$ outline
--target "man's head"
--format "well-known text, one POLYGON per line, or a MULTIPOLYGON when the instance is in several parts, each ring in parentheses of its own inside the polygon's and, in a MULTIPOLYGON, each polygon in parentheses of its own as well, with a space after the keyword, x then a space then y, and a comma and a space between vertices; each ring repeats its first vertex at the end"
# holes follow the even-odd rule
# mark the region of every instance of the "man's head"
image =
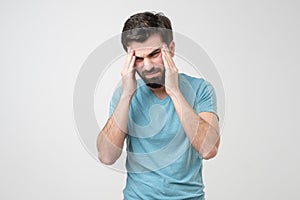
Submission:
POLYGON ((135 55, 136 59, 135 66, 136 71, 148 86, 154 88, 158 88, 164 85, 165 77, 165 70, 162 59, 161 50, 164 45, 168 47, 172 55, 174 55, 175 45, 173 41, 173 36, 171 22, 167 17, 160 13, 155 14, 150 12, 146 12, 142 13, 139 13, 132 16, 125 22, 122 33, 122 38, 121 38, 123 47, 127 52, 129 48, 135 51, 135 55))
POLYGON ((149 37, 155 33, 159 34, 161 37, 163 42, 167 44, 168 45, 170 45, 171 41, 173 41, 173 37, 171 21, 165 16, 161 13, 156 13, 156 14, 149 12, 144 12, 142 13, 138 13, 131 16, 125 23, 122 32, 122 39, 121 37, 123 47, 126 51, 129 44, 133 41, 138 42, 142 42, 146 41, 149 37))

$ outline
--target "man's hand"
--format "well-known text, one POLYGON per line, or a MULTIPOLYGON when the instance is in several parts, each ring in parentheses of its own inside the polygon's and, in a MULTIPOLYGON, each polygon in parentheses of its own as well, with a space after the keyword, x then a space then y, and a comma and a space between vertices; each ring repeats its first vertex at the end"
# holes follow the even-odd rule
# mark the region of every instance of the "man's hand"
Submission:
POLYGON ((128 131, 128 119, 129 107, 131 99, 137 87, 137 82, 135 76, 135 72, 134 68, 135 60, 134 52, 129 47, 128 50, 126 61, 121 73, 122 77, 122 95, 112 115, 108 120, 106 124, 99 135, 97 140, 98 156, 99 160, 103 163, 109 165, 113 164, 120 156, 122 152, 123 147, 125 138, 128 131))
POLYGON ((164 63, 165 69, 165 87, 166 91, 169 96, 174 95, 176 95, 180 90, 178 84, 178 69, 175 64, 171 55, 171 53, 165 44, 162 49, 162 58, 164 63))
POLYGON ((165 88, 167 93, 171 98, 184 130, 192 145, 199 153, 204 159, 208 159, 212 158, 216 156, 220 141, 219 129, 217 116, 211 112, 202 112, 199 114, 195 113, 194 109, 188 103, 185 98, 180 91, 178 83, 178 69, 173 61, 171 53, 166 46, 163 46, 162 51, 162 56, 165 68, 165 88))
POLYGON ((122 77, 122 95, 128 96, 132 97, 137 87, 137 82, 136 82, 134 65, 135 63, 135 53, 133 49, 132 51, 130 47, 128 47, 128 51, 126 61, 121 73, 122 77))

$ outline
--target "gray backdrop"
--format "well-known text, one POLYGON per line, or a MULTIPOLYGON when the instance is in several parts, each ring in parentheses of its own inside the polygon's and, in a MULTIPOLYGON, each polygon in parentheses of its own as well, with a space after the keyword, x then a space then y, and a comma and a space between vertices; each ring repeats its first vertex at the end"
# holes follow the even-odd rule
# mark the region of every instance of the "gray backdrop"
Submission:
POLYGON ((297 145, 300 138, 298 134, 299 90, 298 70, 299 64, 300 4, 297 0, 279 1, 264 0, 240 1, 182 1, 178 3, 171 1, 142 1, 138 0, 124 1, 35 1, 7 0, 0 2, 0 83, 1 94, 0 103, 1 134, 0 143, 0 199, 10 200, 23 199, 38 200, 69 199, 78 200, 121 199, 125 178, 125 174, 110 169, 97 162, 84 148, 76 131, 73 115, 73 91, 77 75, 82 65, 91 52, 103 42, 120 32, 125 19, 135 12, 148 10, 161 11, 171 18, 175 30, 191 38, 203 48, 214 62, 223 82, 226 98, 225 123, 222 129, 222 140, 218 157, 204 162, 204 177, 207 200, 232 199, 238 200, 267 199, 283 199, 296 200, 300 198, 299 191, 300 177, 297 170, 300 166, 297 145))

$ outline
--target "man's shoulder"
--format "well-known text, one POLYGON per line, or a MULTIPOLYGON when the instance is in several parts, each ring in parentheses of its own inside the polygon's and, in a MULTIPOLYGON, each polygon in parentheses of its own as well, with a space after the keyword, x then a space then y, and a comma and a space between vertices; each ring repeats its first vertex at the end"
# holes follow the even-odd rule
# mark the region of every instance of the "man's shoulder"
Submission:
POLYGON ((184 73, 180 73, 179 76, 180 88, 184 90, 187 90, 188 88, 192 88, 192 89, 195 93, 197 96, 201 96, 203 94, 207 93, 211 93, 214 89, 212 84, 208 81, 203 78, 199 77, 192 76, 184 73))
POLYGON ((181 81, 182 82, 188 82, 191 86, 195 87, 199 87, 202 84, 206 82, 204 78, 192 76, 185 73, 179 73, 179 78, 181 81))
POLYGON ((179 76, 191 81, 200 81, 200 82, 204 81, 204 78, 198 77, 191 75, 190 75, 186 73, 179 73, 179 76))

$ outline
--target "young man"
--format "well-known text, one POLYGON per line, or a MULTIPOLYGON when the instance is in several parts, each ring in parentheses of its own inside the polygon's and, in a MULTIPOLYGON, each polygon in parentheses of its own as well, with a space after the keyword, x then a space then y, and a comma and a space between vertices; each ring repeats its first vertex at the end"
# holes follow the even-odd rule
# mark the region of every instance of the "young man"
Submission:
POLYGON ((124 67, 121 73, 122 77, 122 85, 113 95, 110 108, 110 117, 98 137, 97 144, 100 162, 111 165, 118 159, 121 154, 125 138, 127 143, 127 158, 126 162, 127 174, 126 186, 123 192, 126 199, 204 199, 202 175, 202 160, 213 158, 217 153, 220 140, 215 94, 212 85, 200 78, 195 78, 179 72, 177 67, 173 60, 175 52, 171 22, 167 17, 159 13, 144 12, 133 15, 125 22, 122 34, 122 45, 128 53, 124 67), (136 80, 135 71, 142 79, 136 80))

